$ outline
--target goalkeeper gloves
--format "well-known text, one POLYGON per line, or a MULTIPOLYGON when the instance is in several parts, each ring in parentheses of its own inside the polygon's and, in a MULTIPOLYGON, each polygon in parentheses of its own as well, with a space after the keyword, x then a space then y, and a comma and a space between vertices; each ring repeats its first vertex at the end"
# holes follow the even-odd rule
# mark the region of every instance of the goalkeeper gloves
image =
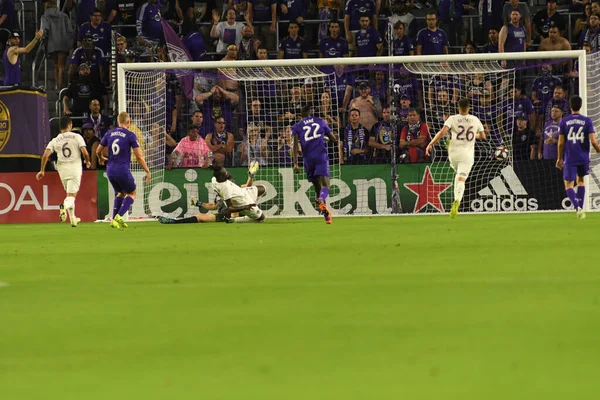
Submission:
POLYGON ((253 179, 255 176, 255 175, 259 168, 259 163, 256 161, 252 161, 254 162, 251 162, 248 169, 248 173, 249 177, 253 179))
POLYGON ((190 201, 190 205, 192 206, 196 206, 198 207, 200 212, 203 213, 209 212, 207 211, 209 210, 203 207, 203 202, 199 201, 197 198, 193 197, 191 197, 190 201))

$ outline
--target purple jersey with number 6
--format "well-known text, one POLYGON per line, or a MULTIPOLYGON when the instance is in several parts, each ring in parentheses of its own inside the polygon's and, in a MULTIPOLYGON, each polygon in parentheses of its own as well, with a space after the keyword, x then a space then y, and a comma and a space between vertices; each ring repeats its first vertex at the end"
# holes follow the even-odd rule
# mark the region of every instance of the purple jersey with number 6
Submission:
POLYGON ((130 172, 131 149, 139 147, 137 136, 132 132, 125 128, 117 127, 106 132, 101 141, 101 145, 108 148, 108 152, 107 175, 114 175, 123 172, 130 172))
POLYGON ((590 142, 589 135, 595 132, 592 120, 588 117, 578 114, 572 114, 562 119, 560 123, 560 135, 564 136, 564 163, 572 166, 589 164, 590 142))

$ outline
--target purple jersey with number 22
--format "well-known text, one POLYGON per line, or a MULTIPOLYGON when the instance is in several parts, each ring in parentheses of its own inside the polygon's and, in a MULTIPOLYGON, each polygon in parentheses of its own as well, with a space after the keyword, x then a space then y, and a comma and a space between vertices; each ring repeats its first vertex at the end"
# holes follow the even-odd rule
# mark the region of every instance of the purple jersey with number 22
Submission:
POLYGON ((317 117, 305 117, 292 127, 292 135, 297 136, 301 145, 305 170, 308 180, 311 181, 317 176, 329 176, 329 163, 326 143, 324 139, 331 132, 331 128, 321 119, 317 117))

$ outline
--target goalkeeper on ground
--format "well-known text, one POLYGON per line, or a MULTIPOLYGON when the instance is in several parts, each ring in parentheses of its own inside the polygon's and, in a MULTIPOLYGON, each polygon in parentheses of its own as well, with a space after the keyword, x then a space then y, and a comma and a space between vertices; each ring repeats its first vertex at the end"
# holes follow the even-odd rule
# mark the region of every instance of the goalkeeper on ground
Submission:
POLYGON ((177 219, 162 217, 157 218, 162 224, 182 223, 239 222, 262 222, 264 219, 264 215, 260 209, 255 205, 257 201, 266 191, 265 187, 261 185, 253 186, 254 176, 259 167, 258 162, 252 162, 249 167, 247 183, 240 187, 231 180, 231 177, 225 168, 217 167, 214 171, 214 176, 212 179, 212 187, 215 191, 217 195, 217 200, 213 203, 201 202, 197 199, 192 197, 191 202, 191 206, 197 206, 201 212, 192 217, 177 219), (207 211, 216 211, 216 213, 207 213, 207 211))

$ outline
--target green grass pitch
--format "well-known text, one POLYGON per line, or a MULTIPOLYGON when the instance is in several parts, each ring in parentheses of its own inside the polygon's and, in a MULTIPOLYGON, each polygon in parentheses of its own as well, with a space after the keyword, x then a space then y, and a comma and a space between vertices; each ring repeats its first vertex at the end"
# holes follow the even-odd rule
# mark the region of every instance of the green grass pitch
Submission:
POLYGON ((600 268, 597 260, 599 215, 589 213, 587 220, 578 220, 574 213, 507 215, 461 215, 453 222, 446 216, 395 218, 336 218, 330 227, 320 219, 268 220, 261 225, 132 223, 126 231, 113 230, 106 224, 85 223, 73 230, 68 224, 0 225, 0 334, 0 398, 8 400, 58 399, 63 400, 200 399, 213 400, 411 399, 597 399, 600 382, 600 268))

